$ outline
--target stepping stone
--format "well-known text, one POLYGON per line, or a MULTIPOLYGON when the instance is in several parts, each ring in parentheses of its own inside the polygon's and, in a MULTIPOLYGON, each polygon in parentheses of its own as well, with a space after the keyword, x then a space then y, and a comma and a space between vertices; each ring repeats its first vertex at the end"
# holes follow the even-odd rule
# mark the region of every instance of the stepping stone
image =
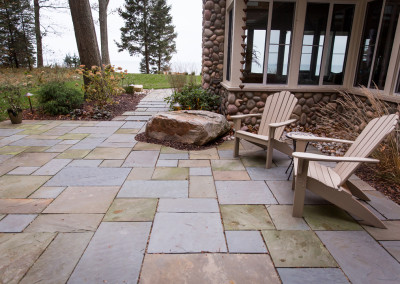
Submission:
POLYGON ((121 167, 124 161, 125 160, 104 160, 100 165, 100 167, 104 167, 117 168, 121 167))
POLYGON ((148 168, 155 167, 159 155, 159 151, 132 151, 126 159, 124 165, 123 163, 123 167, 137 167, 148 168))
POLYGON ((10 214, 14 213, 18 214, 41 213, 52 201, 52 199, 0 199, 0 213, 6 214, 10 214))
POLYGON ((208 149, 199 151, 189 151, 190 157, 190 159, 208 159, 215 160, 219 159, 219 157, 218 152, 216 148, 212 148, 208 149))
POLYGON ((187 167, 192 168, 192 167, 196 168, 205 167, 210 167, 210 161, 208 160, 179 160, 178 167, 187 167))
POLYGON ((225 231, 228 247, 230 253, 268 253, 266 248, 263 240, 259 231, 225 231))
POLYGON ((272 205, 267 207, 267 209, 277 230, 310 230, 309 226, 306 223, 303 218, 296 218, 292 216, 293 206, 287 205, 272 205))
MULTIPOLYGON (((292 181, 266 181, 266 183, 271 191, 278 202, 280 204, 293 204, 294 196, 294 192, 292 189, 292 181)), ((322 198, 307 190, 306 191, 305 200, 304 204, 330 204, 326 200, 322 198)))
POLYGON ((350 283, 345 276, 342 271, 338 268, 277 268, 278 272, 283 284, 301 284, 305 283, 310 284, 317 284, 326 283, 343 284, 350 283))
POLYGON ((106 213, 109 207, 116 195, 120 187, 69 187, 60 194, 44 212, 45 213, 106 213))
POLYGON ((33 198, 55 198, 66 188, 64 187, 47 187, 43 186, 37 190, 31 195, 28 197, 33 198))
POLYGON ((386 241, 400 241, 400 221, 384 221, 382 222, 386 225, 387 229, 382 229, 369 226, 363 225, 363 227, 375 240, 386 241))
POLYGON ((215 181, 219 202, 221 204, 277 204, 277 202, 270 191, 265 183, 261 181, 215 181))
POLYGON ((103 222, 93 237, 90 243, 71 276, 68 283, 81 283, 85 282, 90 283, 136 283, 138 279, 151 226, 150 222, 135 223, 129 222, 103 222))
POLYGON ((382 242, 378 242, 396 259, 400 262, 400 241, 380 241, 382 242))
POLYGON ((44 282, 45 283, 66 283, 69 277, 76 265, 93 235, 92 231, 85 233, 60 233, 39 258, 25 276, 20 283, 25 284, 44 282))
POLYGON ((117 196, 119 198, 135 197, 136 198, 188 198, 188 181, 163 181, 149 180, 151 181, 143 180, 130 180, 125 182, 117 196))
POLYGON ((127 180, 151 180, 155 168, 133 168, 129 175, 128 174, 127 180))
POLYGON ((96 148, 86 156, 85 159, 124 159, 127 157, 131 150, 131 148, 96 148))
POLYGON ((154 220, 152 231, 148 248, 148 253, 175 253, 212 252, 227 252, 220 215, 219 213, 157 213, 154 220))
POLYGON ((0 177, 0 198, 25 198, 28 196, 42 185, 48 180, 49 180, 50 176, 17 176, 8 175, 0 177))
POLYGON ((190 198, 217 198, 216 189, 215 190, 214 180, 212 176, 190 176, 189 195, 190 198))
POLYGON ((25 230, 25 232, 80 232, 95 231, 100 223, 104 215, 102 214, 42 214, 37 217, 25 230))
POLYGON ((17 168, 9 172, 8 171, 8 175, 29 175, 31 174, 38 169, 40 168, 38 167, 17 167, 17 168))
POLYGON ((176 168, 178 165, 178 160, 160 160, 160 158, 157 162, 156 167, 172 167, 176 168))
POLYGON ((17 234, 0 234, 0 283, 18 283, 35 261, 42 253, 53 239, 56 235, 53 233, 19 233, 17 234))
POLYGON ((216 199, 196 198, 180 198, 178 199, 160 199, 158 207, 157 212, 178 213, 219 213, 218 203, 216 199))
POLYGON ((211 176, 212 174, 211 168, 209 167, 202 167, 194 168, 196 167, 191 167, 189 170, 189 175, 192 176, 211 176))
POLYGON ((188 159, 189 155, 186 153, 161 153, 159 159, 164 160, 183 160, 188 159))
POLYGON ((351 216, 341 209, 333 205, 305 205, 304 208, 303 216, 307 223, 308 223, 312 230, 333 230, 338 231, 349 230, 351 231, 362 230, 362 228, 351 216))
POLYGON ((268 247, 271 256, 274 262, 275 267, 337 267, 336 262, 315 234, 314 232, 310 231, 262 231, 262 234, 268 247))
POLYGON ((274 230, 275 228, 269 215, 264 205, 220 205, 221 213, 224 225, 225 230, 253 230, 274 230))
POLYGON ((320 231, 316 233, 318 236, 336 260, 351 282, 356 284, 391 283, 400 283, 400 264, 366 232, 362 231, 320 231))
POLYGON ((0 232, 12 233, 21 232, 38 216, 35 214, 20 214, 16 215, 12 214, 9 214, 4 218, 0 220, 0 232))
MULTIPOLYGON (((133 150, 136 151, 141 151, 152 150, 159 151, 161 149, 161 145, 148 143, 140 142, 139 142, 134 146, 133 150)), ((129 123, 128 121, 127 123, 129 123)))
POLYGON ((123 168, 98 168, 76 167, 68 167, 63 169, 59 172, 51 179, 46 183, 46 186, 120 186, 125 180, 131 169, 123 168))
POLYGON ((229 181, 233 180, 235 181, 239 181, 250 180, 250 178, 247 172, 245 171, 216 171, 214 172, 213 172, 215 181, 216 180, 229 181))
POLYGON ((366 194, 371 200, 369 204, 385 217, 388 219, 400 219, 400 206, 395 203, 389 199, 381 193, 377 191, 367 191, 366 194))
POLYGON ((57 156, 58 159, 83 159, 88 153, 89 155, 90 150, 71 149, 70 149, 69 149, 57 156))
POLYGON ((272 181, 276 181, 280 180, 285 181, 287 180, 288 174, 285 173, 286 169, 285 167, 276 167, 268 169, 264 168, 251 167, 247 167, 247 170, 249 174, 251 179, 259 181, 263 180, 272 181))
POLYGON ((156 210, 157 204, 157 199, 125 199, 115 199, 110 207, 107 212, 103 220, 104 222, 111 221, 116 221, 145 222, 152 222, 154 218, 156 210))
POLYGON ((246 170, 241 161, 239 160, 212 160, 211 162, 212 170, 215 171, 244 171, 246 170))
POLYGON ((36 171, 33 175, 54 175, 62 169, 72 161, 71 159, 54 159, 49 162, 36 171))
POLYGON ((153 174, 152 179, 155 180, 187 180, 188 178, 189 172, 188 168, 172 168, 166 167, 168 168, 156 168, 153 174))
POLYGON ((146 254, 141 273, 140 283, 144 284, 163 283, 268 283, 272 284, 281 282, 275 270, 272 262, 270 258, 267 254, 219 254, 203 253, 201 254, 146 254))
POLYGON ((88 138, 90 137, 80 140, 80 141, 71 147, 71 149, 76 149, 91 150, 95 148, 102 143, 105 139, 106 138, 88 138))

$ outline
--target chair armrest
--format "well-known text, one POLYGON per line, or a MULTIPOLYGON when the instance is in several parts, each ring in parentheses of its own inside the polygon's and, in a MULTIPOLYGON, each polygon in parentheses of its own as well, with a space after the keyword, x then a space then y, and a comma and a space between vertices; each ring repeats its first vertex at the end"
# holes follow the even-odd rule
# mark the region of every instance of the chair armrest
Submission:
POLYGON ((319 137, 305 136, 293 134, 291 137, 292 139, 305 141, 310 142, 336 142, 340 143, 353 144, 354 142, 354 141, 339 139, 332 138, 326 137, 319 137))
POLYGON ((294 158, 303 159, 311 161, 316 161, 337 162, 362 162, 373 163, 377 163, 380 161, 376 159, 375 159, 359 157, 343 157, 329 156, 317 154, 300 152, 295 152, 291 154, 294 158))
POLYGON ((297 121, 297 119, 291 119, 283 122, 271 123, 270 122, 269 127, 277 128, 279 127, 288 125, 297 121))
POLYGON ((263 115, 261 114, 247 114, 245 115, 238 115, 230 116, 233 120, 246 118, 249 117, 260 117, 263 115))

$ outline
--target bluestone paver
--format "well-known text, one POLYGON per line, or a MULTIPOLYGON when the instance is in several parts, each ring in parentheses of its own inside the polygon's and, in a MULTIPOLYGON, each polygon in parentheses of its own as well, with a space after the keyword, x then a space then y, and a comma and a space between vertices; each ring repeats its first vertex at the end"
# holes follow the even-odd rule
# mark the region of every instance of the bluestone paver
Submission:
POLYGON ((371 200, 369 204, 385 217, 388 219, 400 219, 400 206, 392 201, 386 197, 381 193, 376 191, 367 191, 366 194, 371 200))
POLYGON ((38 169, 40 168, 38 167, 22 167, 20 166, 9 172, 8 171, 8 175, 29 175, 31 174, 38 169))
POLYGON ((63 169, 50 179, 46 184, 46 186, 117 186, 122 185, 130 171, 130 169, 124 168, 99 168, 77 167, 68 167, 63 169))
POLYGON ((289 231, 291 230, 280 231, 268 230, 270 231, 262 231, 263 236, 267 245, 270 254, 274 262, 275 267, 337 267, 337 264, 329 252, 315 234, 313 231, 289 231))
POLYGON ((189 195, 190 198, 216 198, 217 196, 213 177, 211 176, 190 176, 189 195))
POLYGON ((209 167, 193 167, 189 168, 189 175, 192 176, 211 176, 212 174, 211 168, 209 167))
POLYGON ((42 186, 32 194, 28 197, 31 198, 55 198, 67 187, 50 187, 42 186))
POLYGON ((9 214, 4 218, 0 220, 0 232, 13 233, 17 232, 21 232, 38 216, 35 214, 9 214))
POLYGON ((86 159, 124 159, 127 157, 131 150, 131 148, 96 148, 88 154, 85 158, 86 159))
POLYGON ((188 168, 168 167, 157 167, 154 172, 152 178, 154 180, 187 180, 189 175, 189 170, 188 168))
POLYGON ((0 213, 9 214, 13 213, 17 214, 30 213, 39 213, 43 211, 52 201, 52 199, 7 199, 4 198, 0 199, 0 213))
POLYGON ((148 248, 148 253, 183 253, 206 252, 227 252, 220 215, 219 213, 157 213, 154 220, 152 231, 148 248))
POLYGON ((90 137, 80 140, 80 141, 72 146, 71 149, 86 149, 91 150, 95 148, 105 140, 105 138, 88 138, 90 137))
POLYGON ((216 148, 212 148, 208 149, 200 151, 189 151, 190 159, 210 159, 214 160, 215 159, 219 159, 219 157, 218 152, 216 148))
POLYGON ((252 231, 257 230, 274 230, 275 228, 269 215, 264 205, 220 205, 220 208, 225 230, 248 230, 252 231))
MULTIPOLYGON (((138 142, 134 147, 133 150, 138 151, 147 151, 152 150, 159 151, 161 149, 161 145, 149 143, 142 142, 138 142)), ((127 123, 129 123, 128 121, 127 123)))
POLYGON ((297 218, 292 216, 293 206, 289 205, 269 205, 267 209, 277 230, 310 230, 309 226, 306 223, 303 218, 297 218))
POLYGON ((145 124, 145 122, 139 121, 128 121, 120 128, 124 129, 127 128, 138 129, 142 128, 145 124))
POLYGON ((323 283, 330 284, 346 284, 350 283, 346 277, 343 273, 339 268, 277 268, 278 272, 283 284, 301 284, 305 283, 310 284, 319 284, 323 283))
POLYGON ((363 226, 366 231, 376 240, 381 241, 400 241, 400 221, 383 221, 383 222, 387 228, 388 229, 381 229, 369 226, 363 226))
POLYGON ((231 180, 238 181, 243 181, 250 180, 250 178, 247 172, 248 171, 214 171, 213 174, 215 180, 226 181, 233 181, 231 180))
POLYGON ((96 230, 104 215, 102 214, 42 214, 37 217, 25 230, 25 232, 79 232, 96 231, 96 230))
POLYGON ((117 168, 121 167, 124 161, 125 160, 103 160, 101 164, 98 166, 103 167, 108 167, 115 168, 113 167, 117 168))
POLYGON ((263 240, 259 231, 225 231, 228 247, 229 253, 268 253, 266 248, 263 240))
POLYGON ((56 139, 52 140, 36 139, 23 138, 10 144, 12 146, 53 146, 59 143, 60 141, 56 139))
POLYGON ((151 180, 155 168, 133 168, 129 175, 128 174, 127 180, 151 180))
POLYGON ((20 233, 16 234, 0 234, 0 283, 18 283, 19 281, 36 260, 42 253, 55 236, 55 233, 20 233))
POLYGON ((90 150, 78 149, 69 149, 65 151, 57 156, 58 159, 83 159, 88 153, 89 155, 90 150))
POLYGON ((6 175, 1 177, 0 178, 0 198, 25 198, 28 196, 46 182, 51 176, 22 176, 6 175))
POLYGON ((33 175, 54 175, 67 165, 73 160, 70 159, 54 159, 52 160, 33 173, 33 175))
POLYGON ((202 254, 147 254, 145 257, 140 280, 140 284, 167 283, 261 283, 267 283, 276 284, 280 282, 271 260, 269 256, 265 254, 219 254, 206 253, 202 254))
POLYGON ((178 213, 219 213, 218 203, 216 199, 208 198, 178 198, 176 199, 160 199, 157 211, 159 212, 178 213))
POLYGON ((399 262, 400 262, 400 241, 381 241, 380 244, 399 262))
POLYGON ((156 167, 172 167, 176 168, 178 165, 178 160, 160 160, 160 158, 157 162, 156 167))
POLYGON ((92 283, 137 283, 147 241, 150 231, 151 223, 147 222, 106 222, 102 223, 90 242, 89 245, 67 283, 81 283, 85 282, 92 283))
POLYGON ((140 180, 129 180, 125 182, 117 196, 117 197, 122 198, 128 197, 143 198, 188 198, 188 181, 178 180, 174 181, 140 180))
POLYGON ((318 231, 317 235, 333 256, 340 266, 351 282, 356 284, 391 283, 400 283, 400 263, 398 262, 365 231, 318 231))
POLYGON ((107 212, 103 220, 104 221, 119 221, 152 222, 154 218, 156 210, 157 204, 157 199, 142 199, 124 198, 120 198, 114 200, 107 212))
POLYGON ((277 202, 265 183, 266 182, 260 181, 217 181, 215 182, 220 205, 221 204, 277 204, 277 202))
POLYGON ((43 213, 105 213, 111 204, 117 193, 120 187, 68 187, 51 203, 43 213))
POLYGON ((184 160, 189 158, 189 155, 186 153, 161 153, 159 159, 162 160, 184 160))
POLYGON ((132 151, 126 159, 124 165, 123 163, 123 167, 142 167, 144 168, 155 167, 159 155, 159 151, 132 151))
POLYGON ((210 167, 210 161, 208 160, 179 160, 178 167, 187 167, 191 168, 193 167, 197 168, 202 167, 210 167))
POLYGON ((271 181, 276 181, 281 180, 286 181, 288 176, 285 172, 286 168, 284 167, 274 167, 269 169, 256 167, 247 167, 247 170, 251 179, 260 181, 263 180, 271 181))
POLYGON ((82 160, 74 160, 66 166, 69 167, 97 167, 104 161, 102 160, 84 160, 80 159, 82 160))
POLYGON ((214 171, 245 171, 245 168, 240 160, 211 160, 211 164, 213 172, 214 171))

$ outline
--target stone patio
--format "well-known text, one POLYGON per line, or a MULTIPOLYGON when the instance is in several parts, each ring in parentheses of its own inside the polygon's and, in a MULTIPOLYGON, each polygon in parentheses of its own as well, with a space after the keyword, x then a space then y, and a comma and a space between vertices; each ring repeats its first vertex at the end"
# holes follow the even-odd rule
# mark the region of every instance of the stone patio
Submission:
POLYGON ((291 217, 293 193, 285 172, 289 159, 278 152, 274 153, 274 168, 265 170, 265 153, 250 144, 242 143, 241 158, 232 159, 233 141, 202 151, 184 151, 134 141, 135 134, 144 131, 145 123, 152 114, 168 109, 162 98, 168 95, 169 90, 156 90, 142 100, 136 111, 128 112, 112 121, 25 121, 20 125, 11 125, 9 121, 0 122, 0 283, 241 283, 400 283, 400 207, 354 176, 353 181, 363 187, 372 200, 368 204, 388 226, 387 231, 363 225, 347 213, 312 194, 307 192, 303 219, 291 217))

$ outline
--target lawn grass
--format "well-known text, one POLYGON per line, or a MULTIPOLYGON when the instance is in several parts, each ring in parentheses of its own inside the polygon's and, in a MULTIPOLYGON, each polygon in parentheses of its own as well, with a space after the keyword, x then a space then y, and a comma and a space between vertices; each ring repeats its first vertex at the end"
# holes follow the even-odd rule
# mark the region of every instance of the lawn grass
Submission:
MULTIPOLYGON (((139 85, 143 85, 144 89, 162 89, 171 88, 168 78, 169 75, 159 74, 139 74, 129 73, 123 82, 124 85, 128 85, 132 84, 139 85)), ((200 84, 201 82, 201 76, 195 76, 196 78, 196 83, 200 84)))

